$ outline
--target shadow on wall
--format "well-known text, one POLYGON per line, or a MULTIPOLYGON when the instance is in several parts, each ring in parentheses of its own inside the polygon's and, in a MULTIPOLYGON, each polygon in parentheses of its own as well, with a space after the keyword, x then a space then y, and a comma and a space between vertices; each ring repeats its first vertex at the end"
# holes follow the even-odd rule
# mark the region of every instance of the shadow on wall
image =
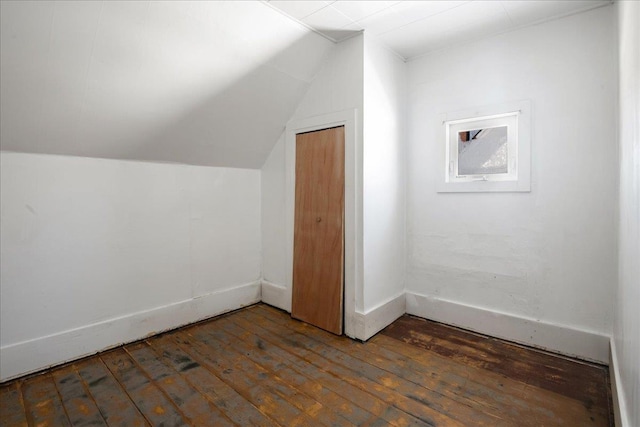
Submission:
MULTIPOLYGON (((211 96, 154 132, 152 136, 134 144, 135 148, 119 154, 122 158, 178 162, 199 165, 251 168, 260 168, 312 82, 295 76, 270 63, 284 62, 290 64, 310 56, 304 51, 309 47, 308 39, 319 36, 310 33, 276 54, 219 92, 211 96)), ((326 57, 325 52, 315 69, 316 73, 326 57)))
POLYGON ((184 163, 199 165, 259 168, 333 47, 332 43, 258 2, 2 2, 0 96, 2 115, 1 150, 21 152, 184 163))

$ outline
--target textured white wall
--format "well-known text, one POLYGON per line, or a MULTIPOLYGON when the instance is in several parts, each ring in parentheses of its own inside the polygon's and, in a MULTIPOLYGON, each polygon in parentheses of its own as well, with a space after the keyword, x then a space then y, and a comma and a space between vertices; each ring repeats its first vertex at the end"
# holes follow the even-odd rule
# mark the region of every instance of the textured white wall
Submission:
POLYGON ((614 343, 616 360, 614 364, 619 374, 618 383, 618 398, 622 403, 624 423, 622 427, 640 426, 640 231, 640 3, 632 1, 621 1, 617 3, 618 21, 619 55, 619 105, 620 171, 619 264, 619 281, 615 303, 614 343))
POLYGON ((364 53, 364 116, 363 163, 363 231, 364 291, 363 309, 366 313, 403 293, 405 285, 405 167, 406 67, 404 62, 390 51, 365 34, 364 53))
POLYGON ((201 167, 1 152, 1 263, 0 267, 2 378, 42 367, 37 363, 53 364, 157 331, 238 307, 238 302, 217 292, 252 284, 260 279, 260 170, 201 167), (43 341, 58 335, 66 348, 62 353, 49 349, 45 360, 27 352, 32 344, 43 341), (104 342, 92 327, 101 322, 131 322, 130 328, 104 342), (192 312, 165 318, 162 310, 191 301, 207 304, 209 297, 212 304, 210 313, 206 308, 194 307, 192 312), (16 367, 11 357, 22 348, 22 355, 31 365, 16 367), (148 312, 140 326, 134 318, 139 312, 148 312), (140 336, 129 336, 133 330, 140 336))
MULTIPOLYGON (((408 63, 409 105, 408 202, 408 268, 407 291, 432 298, 555 325, 609 335, 612 327, 613 285, 616 281, 617 185, 615 38, 613 7, 603 8, 522 29, 442 51, 408 63), (438 114, 524 99, 532 100, 532 191, 528 193, 436 194, 438 152, 438 114)), ((471 317, 464 326, 473 327, 471 317)))
MULTIPOLYGON (((283 134, 276 144, 261 170, 262 178, 263 276, 267 284, 263 286, 263 298, 265 302, 290 311, 290 291, 287 277, 291 275, 287 270, 292 263, 287 258, 287 251, 282 249, 287 247, 287 228, 292 229, 293 224, 286 224, 286 195, 285 180, 286 176, 285 139, 283 134)), ((363 91, 362 85, 363 53, 363 39, 361 35, 337 44, 296 110, 291 121, 352 109, 358 110, 357 137, 357 148, 361 154, 362 140, 362 113, 363 91)), ((362 305, 362 290, 361 285, 356 291, 356 305, 362 305)), ((361 195, 356 203, 356 208, 361 212, 361 195)), ((357 169, 361 171, 361 160, 358 161, 357 169)), ((361 180, 355 186, 361 189, 361 180)), ((358 250, 361 255, 361 239, 358 250)), ((361 172, 357 176, 361 178, 361 172)))

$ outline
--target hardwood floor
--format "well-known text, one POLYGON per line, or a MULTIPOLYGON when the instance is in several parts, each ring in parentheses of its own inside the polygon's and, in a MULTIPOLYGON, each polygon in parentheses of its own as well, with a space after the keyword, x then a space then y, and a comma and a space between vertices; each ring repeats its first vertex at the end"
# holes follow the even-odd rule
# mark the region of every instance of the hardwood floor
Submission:
POLYGON ((570 360, 406 315, 364 344, 333 335, 290 318, 288 314, 261 304, 232 313, 113 350, 3 385, 0 390, 0 425, 66 425, 171 426, 190 425, 213 426, 240 425, 281 426, 350 425, 387 426, 613 426, 607 368, 570 360))

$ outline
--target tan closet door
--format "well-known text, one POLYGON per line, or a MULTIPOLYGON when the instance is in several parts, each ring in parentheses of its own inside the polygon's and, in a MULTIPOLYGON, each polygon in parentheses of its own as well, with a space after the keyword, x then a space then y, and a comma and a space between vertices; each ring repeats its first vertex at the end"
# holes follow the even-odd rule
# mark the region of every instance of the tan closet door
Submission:
POLYGON ((296 135, 296 166, 293 287, 292 316, 336 334, 342 334, 343 315, 344 191, 344 127, 328 129, 296 135))

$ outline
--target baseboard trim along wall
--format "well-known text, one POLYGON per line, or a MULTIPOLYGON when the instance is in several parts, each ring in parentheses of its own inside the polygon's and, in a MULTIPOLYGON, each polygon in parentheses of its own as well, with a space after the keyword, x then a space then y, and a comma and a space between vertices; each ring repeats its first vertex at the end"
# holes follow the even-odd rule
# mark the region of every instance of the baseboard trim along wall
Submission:
MULTIPOLYGON (((352 316, 352 323, 354 326, 354 333, 349 337, 365 341, 390 324, 406 312, 406 300, 404 292, 364 313, 356 311, 352 316)), ((291 294, 285 286, 279 285, 268 281, 262 280, 262 302, 291 313, 291 294)))
POLYGON ((407 313, 413 315, 467 329, 491 336, 508 340, 589 361, 605 364, 609 364, 609 336, 565 326, 553 324, 493 311, 433 297, 426 296, 406 291, 406 303, 407 313))
POLYGON ((631 427, 631 426, 624 396, 624 392, 621 387, 621 380, 615 342, 613 336, 610 340, 610 363, 609 368, 612 396, 615 422, 615 426, 620 427, 631 427))
POLYGON ((291 295, 285 286, 276 284, 268 281, 263 280, 261 281, 262 289, 262 302, 291 313, 291 295))
POLYGON ((406 313, 406 300, 404 292, 364 313, 356 312, 356 337, 364 342, 386 327, 394 321, 406 313))
POLYGON ((257 281, 148 310, 142 311, 42 337, 5 346, 0 349, 0 382, 70 361, 171 329, 185 325, 259 302, 261 298, 261 282, 257 281))

